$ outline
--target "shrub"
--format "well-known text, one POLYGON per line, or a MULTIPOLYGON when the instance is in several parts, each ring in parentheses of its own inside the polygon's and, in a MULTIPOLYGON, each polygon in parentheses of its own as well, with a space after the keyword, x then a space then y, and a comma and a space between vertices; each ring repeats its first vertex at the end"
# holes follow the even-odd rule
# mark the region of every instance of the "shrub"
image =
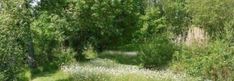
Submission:
POLYGON ((66 49, 62 48, 57 49, 53 50, 53 52, 52 52, 54 55, 54 63, 58 66, 62 64, 67 64, 71 63, 75 61, 75 57, 74 59, 76 52, 71 48, 64 48, 66 49))
POLYGON ((33 40, 35 51, 35 59, 38 65, 37 71, 48 71, 58 69, 58 67, 62 64, 70 63, 74 61, 74 59, 73 59, 77 53, 77 51, 70 48, 69 43, 67 45, 67 39, 68 41, 69 37, 65 37, 67 33, 68 30, 70 30, 69 26, 68 28, 68 23, 66 19, 57 14, 52 14, 47 11, 40 11, 42 12, 38 13, 38 18, 35 19, 31 24, 31 30, 33 34, 33 40))
MULTIPOLYGON (((49 59, 49 62, 43 60, 39 60, 37 61, 46 62, 34 69, 33 68, 33 73, 35 74, 39 74, 44 72, 48 72, 58 70, 59 67, 64 64, 69 64, 76 61, 75 58, 74 59, 76 53, 73 49, 69 48, 61 48, 63 47, 55 49, 52 50, 50 55, 51 59, 49 59)), ((39 58, 38 56, 37 58, 39 58)))
POLYGON ((145 15, 141 16, 140 19, 141 19, 139 25, 140 23, 141 28, 138 32, 137 30, 137 34, 139 34, 139 38, 137 41, 139 44, 140 42, 139 47, 141 54, 138 55, 139 60, 143 66, 148 67, 160 67, 166 65, 171 59, 175 49, 174 50, 174 45, 171 41, 169 37, 170 33, 169 30, 170 28, 167 21, 165 16, 162 16, 162 13, 160 7, 156 6, 154 7, 152 7, 146 8, 145 13, 146 11, 145 15))
POLYGON ((173 53, 174 53, 175 49, 175 45, 172 43, 171 42, 167 37, 164 36, 160 37, 154 38, 150 40, 144 44, 140 47, 141 49, 142 54, 139 55, 139 58, 140 62, 144 65, 142 66, 149 67, 158 67, 163 66, 167 64, 171 61, 173 53))
POLYGON ((185 71, 189 74, 193 75, 194 76, 200 76, 204 78, 202 79, 208 79, 218 81, 216 80, 220 81, 224 80, 225 81, 229 81, 233 80, 233 69, 234 61, 233 63, 234 57, 233 58, 234 51, 233 47, 229 46, 229 44, 221 41, 216 41, 211 43, 210 43, 206 46, 199 46, 187 47, 183 46, 181 51, 180 51, 175 54, 173 68, 177 70, 181 70, 185 71))
POLYGON ((17 76, 17 80, 20 81, 30 81, 31 79, 31 72, 28 70, 24 70, 24 71, 18 74, 17 76))
POLYGON ((84 55, 86 59, 93 59, 97 57, 97 53, 91 45, 88 45, 84 50, 82 54, 83 55, 84 55))
POLYGON ((1 81, 4 80, 4 74, 2 73, 0 73, 0 79, 1 81))

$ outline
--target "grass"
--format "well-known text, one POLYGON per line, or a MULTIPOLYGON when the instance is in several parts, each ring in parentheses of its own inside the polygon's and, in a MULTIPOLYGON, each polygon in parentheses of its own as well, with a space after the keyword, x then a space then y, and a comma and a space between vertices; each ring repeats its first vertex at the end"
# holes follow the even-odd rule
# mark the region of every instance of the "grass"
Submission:
POLYGON ((152 70, 147 69, 131 64, 135 62, 134 61, 135 55, 133 55, 133 57, 131 52, 129 57, 128 53, 120 52, 111 54, 106 52, 98 55, 104 55, 96 59, 85 62, 75 63, 67 65, 61 66, 61 68, 59 71, 44 73, 35 76, 32 81, 198 81, 201 79, 199 78, 195 78, 188 75, 184 73, 180 73, 174 72, 170 69, 152 70))
POLYGON ((71 78, 75 81, 197 81, 198 79, 199 78, 194 78, 182 73, 175 73, 172 71, 168 69, 164 70, 150 70, 146 69, 136 66, 130 65, 126 65, 120 64, 111 60, 105 59, 97 59, 89 62, 83 63, 73 64, 65 66, 62 67, 62 70, 66 73, 70 74, 71 78))
POLYGON ((61 70, 54 72, 43 73, 38 75, 34 77, 32 81, 198 81, 199 78, 194 78, 182 73, 175 73, 172 71, 168 69, 164 70, 151 70, 142 68, 138 66, 120 64, 115 61, 107 59, 96 59, 88 62, 78 63, 67 65, 61 67, 61 70))
POLYGON ((33 80, 31 81, 71 81, 71 79, 69 75, 62 71, 58 71, 54 73, 46 73, 37 77, 33 78, 33 80))

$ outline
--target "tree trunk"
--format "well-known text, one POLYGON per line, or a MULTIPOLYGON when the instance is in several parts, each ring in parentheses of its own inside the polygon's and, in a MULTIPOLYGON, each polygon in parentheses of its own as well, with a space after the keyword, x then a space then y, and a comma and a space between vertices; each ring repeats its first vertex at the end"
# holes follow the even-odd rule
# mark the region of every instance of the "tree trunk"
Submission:
POLYGON ((27 24, 26 25, 27 28, 26 29, 27 35, 26 33, 27 37, 27 39, 26 43, 27 41, 26 45, 27 43, 28 53, 28 64, 30 68, 36 68, 37 66, 36 67, 35 54, 34 47, 32 34, 31 29, 31 25, 30 27, 31 22, 30 18, 33 18, 34 16, 34 12, 31 12, 30 10, 31 8, 29 4, 30 4, 30 0, 28 1, 26 0, 25 6, 27 10, 27 13, 25 13, 25 17, 28 17, 23 19, 25 20, 27 24))
MULTIPOLYGON (((35 56, 34 51, 34 46, 33 41, 31 35, 31 33, 29 33, 30 35, 28 43, 28 59, 29 67, 32 68, 36 68, 35 56)), ((30 30, 29 29, 29 31, 30 31, 30 30)))

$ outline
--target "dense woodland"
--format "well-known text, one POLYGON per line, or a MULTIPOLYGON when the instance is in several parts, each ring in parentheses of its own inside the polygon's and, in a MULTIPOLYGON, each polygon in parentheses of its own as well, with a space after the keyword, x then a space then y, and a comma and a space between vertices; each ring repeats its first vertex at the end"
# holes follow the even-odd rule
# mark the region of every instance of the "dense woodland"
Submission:
MULTIPOLYGON (((0 0, 0 81, 31 81, 34 76, 41 73, 53 70, 59 70, 62 66, 77 63, 84 63, 103 58, 107 58, 108 56, 102 53, 108 50, 133 51, 138 53, 135 57, 129 58, 115 57, 110 59, 118 63, 137 66, 144 69, 155 70, 161 70, 168 68, 176 73, 185 73, 192 77, 199 77, 201 81, 205 80, 218 81, 234 81, 234 0, 0 0)), ((71 78, 68 80, 58 80, 61 81, 137 81, 132 79, 125 80, 111 79, 98 79, 98 77, 91 79, 83 79, 79 78, 71 78)), ((143 79, 146 81, 156 81, 154 80, 143 79)))

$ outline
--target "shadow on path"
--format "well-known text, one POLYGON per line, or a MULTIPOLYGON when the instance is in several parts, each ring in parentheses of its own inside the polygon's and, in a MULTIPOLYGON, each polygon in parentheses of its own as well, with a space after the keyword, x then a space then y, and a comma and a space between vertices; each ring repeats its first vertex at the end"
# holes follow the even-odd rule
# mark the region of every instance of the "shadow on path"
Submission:
POLYGON ((127 64, 134 65, 138 64, 137 59, 138 52, 132 51, 133 52, 118 51, 105 51, 101 53, 100 52, 98 56, 99 58, 108 59, 114 60, 122 64, 127 64))

